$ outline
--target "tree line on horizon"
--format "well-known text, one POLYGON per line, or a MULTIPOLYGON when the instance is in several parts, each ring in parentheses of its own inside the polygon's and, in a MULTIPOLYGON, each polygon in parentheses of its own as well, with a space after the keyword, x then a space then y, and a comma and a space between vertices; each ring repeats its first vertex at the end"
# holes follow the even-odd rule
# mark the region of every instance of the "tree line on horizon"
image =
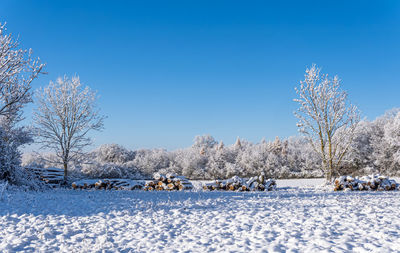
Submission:
MULTIPOLYGON (((129 178, 133 179, 150 178, 154 172, 166 173, 173 172, 191 179, 218 179, 227 178, 237 175, 243 177, 250 177, 264 172, 267 178, 319 178, 325 176, 325 171, 321 165, 321 159, 305 137, 297 136, 281 139, 277 137, 271 141, 262 140, 258 143, 254 143, 238 138, 234 144, 225 146, 223 142, 218 142, 210 135, 195 136, 192 146, 186 148, 169 151, 165 149, 146 149, 130 150, 118 144, 108 144, 102 145, 88 153, 86 162, 80 163, 71 163, 70 170, 72 178, 129 178)), ((379 173, 389 176, 400 176, 400 145, 399 141, 400 119, 400 109, 395 108, 372 121, 361 120, 354 131, 354 139, 338 171, 340 175, 362 175, 379 173)), ((48 162, 54 160, 54 154, 47 153, 40 156, 34 153, 28 153, 23 156, 22 162, 23 166, 44 167, 55 167, 58 163, 48 162)))

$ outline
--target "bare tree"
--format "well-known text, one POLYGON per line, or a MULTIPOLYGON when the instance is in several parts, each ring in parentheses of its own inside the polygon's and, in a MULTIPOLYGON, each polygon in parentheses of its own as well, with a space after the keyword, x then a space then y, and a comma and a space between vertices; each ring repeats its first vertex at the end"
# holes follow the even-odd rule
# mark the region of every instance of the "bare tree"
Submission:
POLYGON ((339 169, 348 151, 353 140, 356 127, 360 119, 359 113, 357 108, 348 102, 347 93, 340 89, 340 79, 336 76, 332 79, 325 74, 320 74, 320 69, 314 63, 312 67, 306 70, 305 80, 300 82, 300 87, 295 89, 299 97, 293 101, 299 102, 300 108, 294 113, 299 120, 298 126, 301 133, 303 133, 314 149, 319 154, 322 161, 322 168, 325 174, 327 181, 331 181, 333 175, 339 174, 339 169))
POLYGON ((65 78, 58 78, 56 82, 52 82, 46 87, 38 92, 37 97, 38 106, 34 114, 34 119, 37 131, 37 136, 43 148, 48 148, 52 149, 56 152, 56 156, 61 160, 64 168, 64 180, 67 180, 68 165, 70 161, 82 158, 84 148, 92 143, 92 139, 87 134, 92 130, 100 131, 103 127, 104 116, 100 115, 99 110, 96 105, 97 94, 88 87, 82 87, 79 77, 65 78))

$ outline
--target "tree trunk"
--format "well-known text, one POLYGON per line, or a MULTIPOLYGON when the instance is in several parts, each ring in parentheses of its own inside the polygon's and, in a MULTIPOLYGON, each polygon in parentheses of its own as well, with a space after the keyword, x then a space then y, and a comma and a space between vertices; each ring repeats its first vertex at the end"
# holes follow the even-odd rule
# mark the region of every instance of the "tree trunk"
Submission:
POLYGON ((326 177, 326 181, 329 183, 333 182, 332 181, 332 168, 330 167, 327 168, 326 177))
POLYGON ((63 164, 64 168, 64 184, 68 183, 67 182, 67 169, 68 165, 65 161, 63 164))
POLYGON ((323 169, 325 176, 325 178, 327 183, 331 183, 332 177, 332 171, 330 166, 329 165, 329 161, 324 160, 322 161, 323 165, 323 169))
POLYGON ((333 161, 332 144, 332 138, 329 133, 328 135, 329 147, 329 166, 328 168, 327 179, 330 184, 332 182, 333 166, 333 161))

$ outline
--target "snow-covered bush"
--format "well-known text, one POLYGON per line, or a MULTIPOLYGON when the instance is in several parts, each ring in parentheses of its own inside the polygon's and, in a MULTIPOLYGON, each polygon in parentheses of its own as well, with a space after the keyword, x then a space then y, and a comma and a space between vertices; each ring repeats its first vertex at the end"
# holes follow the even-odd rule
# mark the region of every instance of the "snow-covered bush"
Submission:
POLYGON ((93 178, 143 178, 144 176, 142 172, 141 174, 134 164, 135 152, 128 150, 122 146, 115 144, 107 144, 101 146, 89 154, 87 161, 81 165, 81 173, 86 176, 93 178))
POLYGON ((170 165, 170 153, 163 149, 142 149, 135 152, 134 160, 132 161, 132 165, 136 168, 142 173, 149 177, 156 172, 162 169, 167 169, 170 165))
POLYGON ((91 178, 141 178, 143 177, 136 169, 122 166, 111 163, 103 163, 105 164, 97 163, 92 163, 90 164, 83 164, 82 167, 81 172, 85 175, 90 177, 91 178))
POLYGON ((29 132, 25 128, 15 127, 9 127, 8 123, 5 126, 4 121, 0 120, 0 179, 5 179, 12 183, 17 184, 22 184, 26 183, 25 174, 20 172, 21 168, 21 154, 19 148, 23 145, 28 143, 32 141, 29 132))
POLYGON ((99 147, 99 148, 92 152, 96 159, 96 161, 103 163, 109 163, 122 164, 133 160, 135 156, 134 152, 128 150, 124 147, 120 145, 116 144, 106 144, 99 147))
POLYGON ((61 161, 57 162, 57 157, 52 153, 35 153, 31 152, 29 153, 25 153, 22 155, 22 159, 21 163, 22 167, 27 167, 44 168, 57 167, 61 167, 61 161))
POLYGON ((346 157, 346 161, 350 163, 353 167, 357 169, 353 174, 360 175, 365 175, 365 168, 367 168, 371 171, 392 176, 400 176, 400 162, 399 158, 400 150, 400 109, 395 108, 387 112, 373 121, 362 121, 356 132, 356 137, 349 155, 346 157))
POLYGON ((208 156, 205 150, 201 149, 197 148, 190 148, 179 150, 173 153, 174 157, 173 156, 174 161, 173 163, 175 168, 179 168, 177 173, 180 174, 191 179, 201 179, 205 178, 207 165, 208 161, 208 156))

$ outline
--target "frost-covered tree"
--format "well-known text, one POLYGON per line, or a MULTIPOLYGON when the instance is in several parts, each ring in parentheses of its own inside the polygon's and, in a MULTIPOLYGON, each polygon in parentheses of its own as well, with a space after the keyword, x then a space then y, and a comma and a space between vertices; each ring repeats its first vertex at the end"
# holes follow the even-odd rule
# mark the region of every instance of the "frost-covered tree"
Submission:
POLYGON ((174 163, 173 163, 175 167, 179 167, 183 175, 191 179, 204 179, 207 171, 207 165, 209 157, 209 150, 205 153, 199 153, 198 148, 191 147, 186 149, 182 149, 175 152, 174 163))
POLYGON ((130 151, 124 147, 120 145, 116 144, 106 144, 102 145, 92 153, 94 153, 96 158, 99 162, 108 163, 115 163, 122 164, 133 160, 135 156, 134 152, 130 151))
POLYGON ((88 154, 86 161, 81 166, 81 171, 83 175, 95 178, 142 178, 143 176, 134 165, 133 161, 135 157, 135 152, 131 151, 120 145, 116 144, 105 144, 96 149, 88 154))
POLYGON ((347 93, 340 89, 340 79, 336 76, 331 79, 328 75, 320 73, 320 69, 314 64, 312 67, 306 70, 305 80, 300 82, 300 87, 295 89, 299 97, 293 101, 299 102, 299 108, 295 114, 299 120, 298 126, 300 131, 309 141, 316 152, 320 155, 325 176, 328 181, 331 181, 333 175, 339 174, 339 169, 345 156, 348 151, 353 140, 356 127, 360 119, 358 109, 349 103, 347 93))
POLYGON ((170 154, 164 149, 142 149, 135 152, 135 156, 133 161, 133 165, 138 168, 141 172, 149 177, 154 173, 162 169, 168 168, 170 164, 170 154))
POLYGON ((372 134, 371 138, 372 152, 372 156, 373 164, 377 171, 381 173, 393 175, 399 175, 400 161, 399 157, 400 151, 400 109, 395 108, 387 112, 382 116, 377 118, 376 120, 372 122, 372 134))
POLYGON ((242 175, 237 173, 239 171, 243 174, 243 170, 237 166, 236 161, 238 150, 230 146, 225 147, 221 141, 215 148, 208 151, 207 158, 207 163, 204 168, 205 172, 205 177, 211 179, 217 179, 226 178, 230 177, 234 175, 242 175))
POLYGON ((21 155, 19 149, 20 146, 32 141, 29 131, 24 127, 16 126, 22 119, 22 110, 25 105, 32 102, 31 89, 31 83, 42 71, 44 64, 40 63, 39 59, 32 59, 32 50, 21 49, 18 40, 14 39, 11 33, 7 35, 5 25, 0 25, 0 151, 1 155, 0 160, 0 179, 4 179, 15 182, 19 180, 23 177, 24 173, 19 171, 21 155))
POLYGON ((202 136, 197 136, 194 138, 194 142, 192 146, 193 148, 206 149, 214 147, 217 143, 214 138, 210 135, 200 135, 202 136))
MULTIPOLYGON (((313 149, 309 142, 305 138, 301 137, 291 137, 286 140, 287 144, 286 151, 286 157, 285 166, 289 169, 290 177, 302 178, 309 177, 322 177, 323 173, 319 170, 321 162, 317 153, 313 149)), ((279 175, 281 177, 287 177, 280 172, 279 175)))
POLYGON ((80 81, 79 77, 65 78, 58 78, 56 82, 52 82, 46 87, 40 90, 37 94, 37 107, 34 113, 34 118, 38 140, 42 145, 43 148, 53 149, 60 160, 64 169, 64 180, 67 180, 68 165, 70 161, 82 158, 84 148, 92 143, 92 139, 87 134, 93 130, 100 131, 103 127, 104 116, 101 116, 96 104, 97 95, 88 87, 83 87, 80 81))
POLYGON ((19 46, 19 41, 13 38, 12 34, 7 34, 5 26, 0 24, 0 116, 4 116, 15 115, 21 112, 21 109, 28 103, 32 102, 31 83, 42 71, 44 64, 41 64, 39 59, 32 59, 32 50, 21 49, 19 46))
POLYGON ((239 137, 238 136, 234 145, 235 148, 240 149, 242 146, 241 141, 239 137))
MULTIPOLYGON (((375 135, 374 131, 376 130, 373 123, 366 120, 360 121, 355 130, 354 135, 353 143, 351 144, 350 148, 345 157, 342 169, 346 174, 364 174, 363 169, 367 168, 374 169, 373 155, 374 149, 372 145, 373 136, 375 135)), ((369 172, 372 173, 372 171, 369 172)))

